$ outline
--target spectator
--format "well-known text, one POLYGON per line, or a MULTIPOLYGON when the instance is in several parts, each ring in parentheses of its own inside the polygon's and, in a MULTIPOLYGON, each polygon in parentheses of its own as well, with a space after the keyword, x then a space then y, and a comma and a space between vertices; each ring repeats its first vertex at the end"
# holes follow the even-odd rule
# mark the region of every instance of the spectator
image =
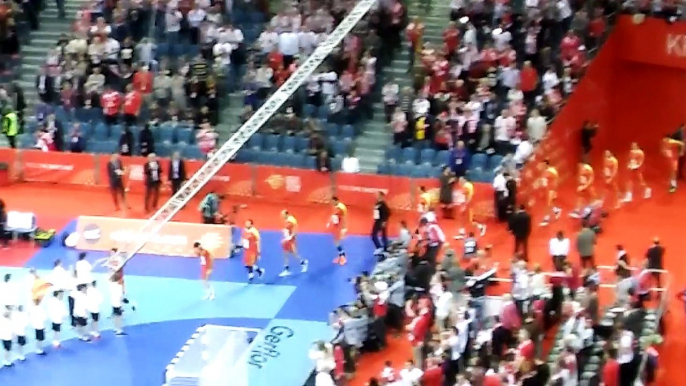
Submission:
POLYGON ((581 230, 577 236, 576 245, 580 258, 581 266, 584 268, 591 268, 595 267, 595 263, 594 259, 595 253, 595 246, 597 242, 595 233, 585 221, 581 230))
POLYGON ((155 142, 153 133, 151 129, 151 123, 146 123, 143 128, 139 134, 139 148, 141 156, 146 157, 150 154, 155 152, 155 142))
POLYGON ((557 231, 556 236, 549 241, 549 253, 553 261, 553 265, 556 269, 561 270, 570 250, 570 243, 569 239, 565 237, 563 231, 557 231))
POLYGON ((347 173, 360 173, 360 166, 358 158, 355 155, 352 149, 343 159, 341 164, 341 168, 342 172, 347 173))
POLYGON ((80 124, 75 123, 69 137, 69 151, 73 153, 83 153, 86 149, 86 141, 81 132, 80 128, 80 124))
POLYGON ((328 153, 326 150, 321 150, 323 151, 319 152, 316 158, 316 170, 324 173, 333 171, 332 170, 331 165, 331 162, 329 158, 328 153))
POLYGON ((118 146, 119 154, 125 156, 129 156, 133 155, 134 151, 134 136, 129 126, 124 126, 124 128, 119 139, 118 146))
POLYGON ((213 127, 207 122, 200 125, 200 128, 196 134, 196 138, 198 145, 203 153, 208 156, 215 150, 217 144, 218 134, 215 132, 213 127))
POLYGON ((534 144, 536 144, 542 140, 545 135, 547 131, 547 123, 545 117, 541 116, 540 112, 536 109, 533 109, 527 121, 527 133, 530 140, 534 144))
POLYGON ((464 177, 469 167, 469 152, 465 146, 464 141, 458 141, 456 145, 450 153, 450 163, 452 171, 457 177, 464 177))

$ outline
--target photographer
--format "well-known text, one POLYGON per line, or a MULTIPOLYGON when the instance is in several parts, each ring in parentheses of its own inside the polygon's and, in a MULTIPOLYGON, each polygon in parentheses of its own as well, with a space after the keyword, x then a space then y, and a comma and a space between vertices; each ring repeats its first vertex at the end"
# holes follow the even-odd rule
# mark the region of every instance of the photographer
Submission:
POLYGON ((205 196, 199 206, 199 211, 201 212, 202 220, 202 224, 214 224, 223 223, 223 216, 220 211, 221 202, 224 198, 223 195, 219 195, 212 191, 205 196))

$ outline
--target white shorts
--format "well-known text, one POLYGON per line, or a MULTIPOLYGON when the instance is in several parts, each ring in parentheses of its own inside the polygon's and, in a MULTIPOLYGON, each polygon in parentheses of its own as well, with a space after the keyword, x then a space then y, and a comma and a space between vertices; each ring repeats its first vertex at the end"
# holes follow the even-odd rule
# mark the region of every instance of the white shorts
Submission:
POLYGON ((432 223, 436 222, 436 215, 432 210, 431 212, 427 212, 422 215, 421 218, 427 220, 427 222, 432 223))

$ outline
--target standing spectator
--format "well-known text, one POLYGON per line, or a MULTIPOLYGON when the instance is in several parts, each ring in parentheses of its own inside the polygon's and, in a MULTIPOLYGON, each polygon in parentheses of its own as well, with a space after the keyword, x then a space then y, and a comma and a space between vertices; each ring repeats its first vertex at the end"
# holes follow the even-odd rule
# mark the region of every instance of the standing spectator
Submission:
POLYGON ((200 125, 200 129, 196 135, 198 145, 201 151, 208 156, 215 150, 217 143, 218 135, 212 126, 208 123, 204 123, 200 125))
POLYGON ((157 208, 160 190, 162 170, 160 164, 157 160, 156 155, 153 153, 148 155, 148 162, 144 165, 145 187, 145 199, 144 207, 147 214, 150 211, 157 208))
POLYGON ((524 261, 528 261, 528 242, 531 231, 531 216, 527 213, 524 205, 520 205, 518 210, 510 216, 509 223, 509 227, 510 231, 514 237, 514 253, 521 255, 524 261))
POLYGON ((168 171, 169 171, 168 181, 171 183, 172 194, 176 194, 180 189, 183 184, 187 178, 186 173, 185 162, 180 156, 180 152, 174 152, 171 158, 168 171))
POLYGON ((142 104, 142 99, 141 92, 137 90, 133 84, 129 84, 126 88, 126 92, 123 103, 124 121, 125 125, 130 126, 136 125, 138 117, 142 104))
POLYGON ((115 125, 118 121, 118 117, 121 103, 121 99, 120 94, 109 86, 106 86, 105 92, 103 94, 101 98, 100 104, 103 111, 104 119, 106 124, 111 125, 115 125))
POLYGON ((123 166, 118 154, 112 154, 107 166, 108 175, 110 191, 116 211, 120 210, 120 202, 124 204, 125 208, 128 207, 126 199, 126 193, 123 178, 124 174, 125 174, 123 166))
POLYGON ((549 244, 549 253, 553 261, 553 264, 556 270, 562 270, 570 250, 570 240, 564 236, 564 232, 560 231, 559 230, 554 238, 550 239, 549 244))
POLYGON ((502 222, 506 221, 507 217, 507 202, 508 192, 506 184, 507 184, 507 174, 503 168, 498 168, 492 184, 494 191, 494 201, 495 212, 497 216, 498 221, 502 222))
MULTIPOLYGON (((651 270, 663 270, 663 260, 665 249, 660 243, 659 238, 655 237, 653 241, 653 245, 647 250, 646 254, 647 264, 647 268, 651 270)), ((657 287, 661 287, 661 276, 660 272, 651 272, 656 282, 657 287)))
POLYGON ((453 196, 454 186, 458 179, 449 166, 444 166, 443 172, 440 177, 440 185, 439 200, 443 214, 444 218, 454 218, 453 207, 453 196))
POLYGON ((536 70, 532 65, 531 61, 526 61, 520 73, 520 89, 524 96, 524 100, 528 106, 533 106, 535 103, 536 95, 536 91, 538 87, 538 74, 536 70))
POLYGON ((377 198, 373 212, 373 223, 371 235, 372 240, 376 248, 375 254, 378 254, 382 253, 388 249, 388 238, 387 231, 388 221, 390 217, 390 210, 385 201, 385 193, 380 190, 377 194, 377 198), (379 241, 379 232, 381 235, 381 241, 379 241))
POLYGON ((119 149, 119 154, 125 156, 129 156, 133 155, 134 151, 134 136, 129 125, 123 127, 124 128, 119 139, 118 147, 119 149))
POLYGON ((147 122, 139 134, 139 148, 141 156, 146 157, 150 154, 155 153, 155 142, 153 133, 151 129, 151 124, 147 122))
POLYGON ((17 147, 16 138, 19 133, 19 124, 17 115, 10 107, 6 107, 2 119, 2 132, 8 140, 10 147, 14 149, 17 147))
POLYGON ((541 115, 538 109, 533 109, 530 114, 529 118, 527 120, 527 133, 529 138, 532 143, 536 144, 542 140, 545 135, 547 131, 547 123, 546 118, 541 115))
POLYGON ((383 86, 382 92, 386 122, 390 123, 392 119, 398 105, 399 93, 399 87, 397 83, 391 81, 387 83, 383 86))
POLYGON ((38 95, 42 102, 48 104, 52 103, 54 95, 54 78, 48 75, 46 67, 41 67, 39 73, 36 77, 35 87, 38 91, 38 95))
POLYGON ((609 346, 605 351, 605 362, 602 369, 601 377, 602 385, 607 386, 620 386, 619 380, 620 372, 620 366, 617 360, 617 350, 614 346, 609 346))
POLYGON ((165 34, 166 40, 168 45, 172 47, 176 46, 179 42, 179 37, 183 16, 176 6, 170 4, 168 5, 169 9, 165 16, 165 34))
POLYGON ((468 168, 469 158, 469 152, 465 146, 464 141, 458 141, 456 145, 450 153, 450 166, 453 173, 458 177, 464 177, 468 168))
POLYGON ((595 248, 597 241, 595 232, 590 228, 588 223, 584 221, 582 229, 577 236, 576 245, 579 255, 582 268, 595 268, 595 263, 594 259, 595 253, 595 248))

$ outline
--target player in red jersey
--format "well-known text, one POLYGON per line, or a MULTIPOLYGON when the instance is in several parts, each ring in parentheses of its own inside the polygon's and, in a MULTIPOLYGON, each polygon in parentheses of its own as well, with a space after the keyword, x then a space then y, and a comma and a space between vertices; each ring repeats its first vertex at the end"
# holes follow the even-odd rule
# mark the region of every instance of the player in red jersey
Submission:
POLYGON ((669 163, 670 177, 670 187, 669 189, 670 193, 676 192, 677 186, 678 166, 679 160, 686 150, 683 141, 673 139, 668 136, 663 139, 663 152, 669 163))
POLYGON ((230 212, 226 216, 220 215, 224 217, 222 222, 223 222, 229 226, 231 238, 229 241, 229 248, 230 254, 229 258, 232 258, 235 253, 243 247, 239 245, 234 245, 233 239, 233 235, 235 230, 238 219, 238 214, 241 209, 246 209, 248 205, 242 204, 240 205, 233 205, 230 212))
POLYGON ((282 247, 284 255, 284 269, 279 276, 284 277, 291 275, 289 266, 290 258, 293 257, 298 260, 301 267, 301 272, 303 273, 307 272, 308 266, 308 261, 302 258, 298 255, 296 242, 297 230, 297 220, 291 213, 286 210, 282 210, 281 216, 285 223, 283 231, 282 247))
POLYGON ((347 232, 347 207, 336 197, 332 197, 333 213, 327 226, 327 228, 331 231, 338 254, 338 257, 334 260, 334 264, 345 265, 347 262, 346 254, 342 246, 342 242, 347 232))
POLYGON ((254 278, 255 273, 257 273, 259 278, 262 278, 265 272, 264 268, 260 268, 257 264, 261 256, 261 237, 259 231, 254 226, 254 222, 251 220, 246 220, 243 236, 242 249, 244 250, 243 261, 245 267, 248 273, 248 281, 251 282, 254 278))
POLYGON ((627 167, 629 174, 624 202, 631 202, 633 198, 633 188, 635 184, 639 185, 643 193, 643 197, 646 199, 650 198, 651 194, 651 190, 646 183, 643 177, 643 166, 645 158, 645 154, 636 142, 632 143, 629 155, 629 161, 627 167))
POLYGON ((195 242, 193 247, 195 255, 200 258, 201 270, 201 279, 203 283, 205 290, 205 295, 202 300, 214 300, 215 294, 214 290, 210 284, 209 279, 213 270, 214 257, 210 253, 210 252, 203 248, 199 242, 195 242))

